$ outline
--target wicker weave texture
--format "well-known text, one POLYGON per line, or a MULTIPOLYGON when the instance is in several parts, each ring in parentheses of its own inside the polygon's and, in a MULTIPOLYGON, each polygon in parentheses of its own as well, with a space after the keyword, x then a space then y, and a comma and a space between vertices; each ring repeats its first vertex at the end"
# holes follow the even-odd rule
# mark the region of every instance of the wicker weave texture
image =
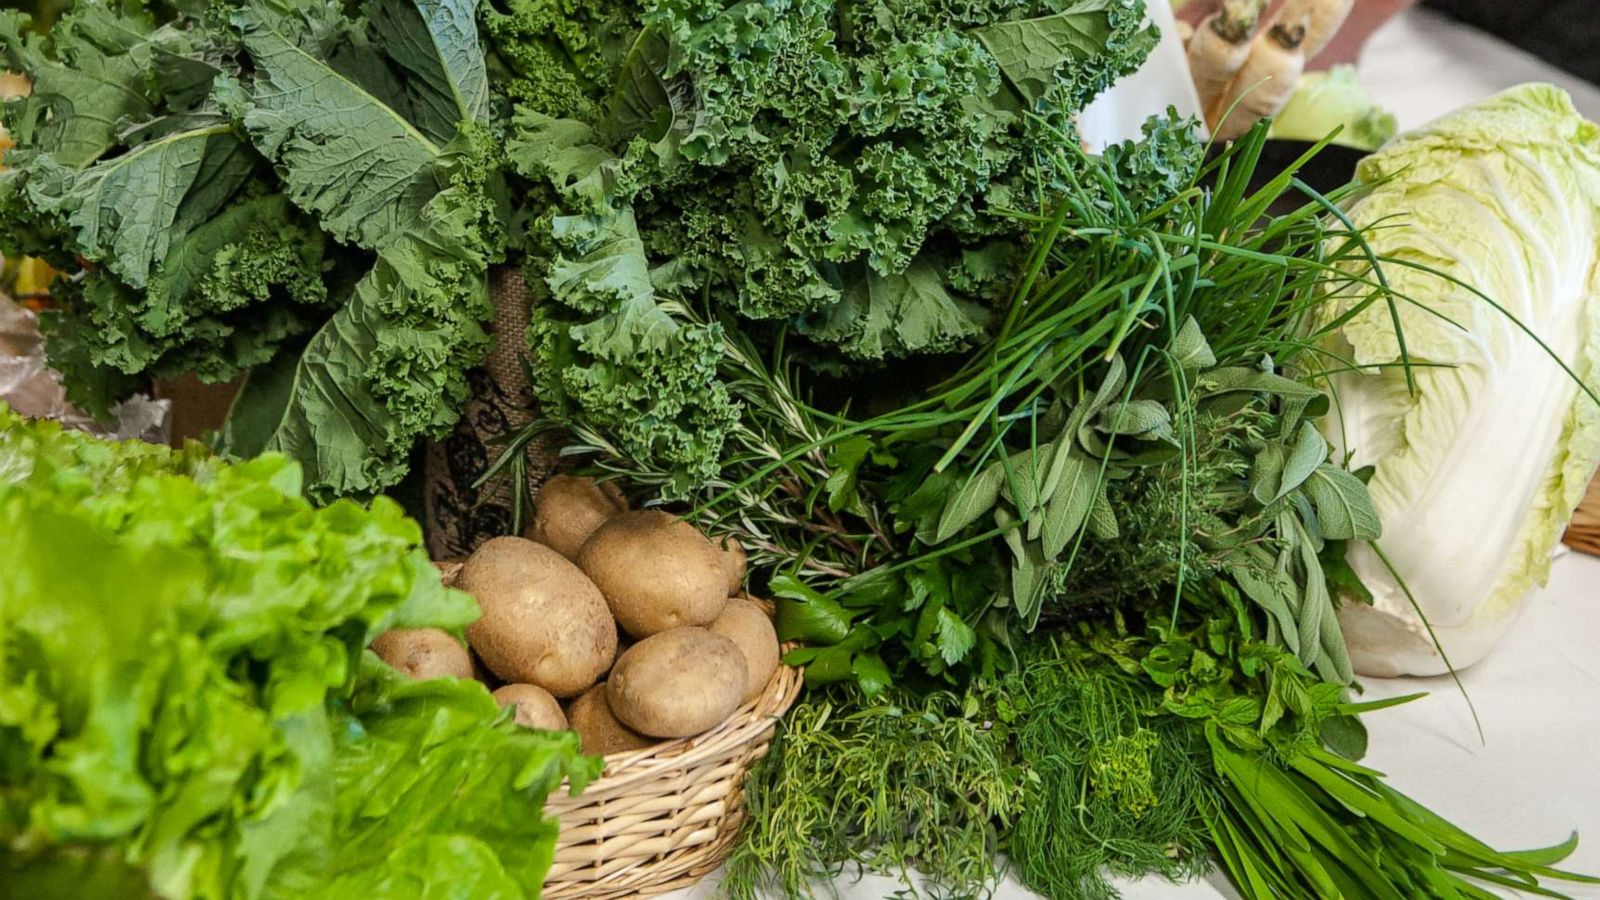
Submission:
MULTIPOLYGON (((751 765, 767 753, 778 721, 798 697, 802 680, 800 670, 781 664, 761 694, 715 728, 694 737, 665 741, 642 750, 607 755, 603 774, 576 797, 561 789, 549 796, 545 811, 560 821, 554 860, 540 894, 547 900, 620 900, 649 897, 690 886, 720 866, 733 847, 745 817, 744 782, 751 765)), ((445 585, 453 585, 462 565, 460 560, 436 562, 445 585)))
POLYGON ((1564 537, 1564 543, 1576 550, 1591 555, 1600 556, 1600 477, 1591 482, 1584 497, 1574 513, 1564 537))
POLYGON ((796 669, 780 665, 763 693, 718 727, 696 737, 666 742, 644 750, 607 756, 605 773, 578 796, 552 795, 545 808, 561 822, 554 861, 541 895, 549 900, 581 897, 608 900, 651 896, 687 886, 719 867, 730 851, 745 816, 743 784, 751 764, 766 754, 777 721, 798 695, 801 679, 796 669))

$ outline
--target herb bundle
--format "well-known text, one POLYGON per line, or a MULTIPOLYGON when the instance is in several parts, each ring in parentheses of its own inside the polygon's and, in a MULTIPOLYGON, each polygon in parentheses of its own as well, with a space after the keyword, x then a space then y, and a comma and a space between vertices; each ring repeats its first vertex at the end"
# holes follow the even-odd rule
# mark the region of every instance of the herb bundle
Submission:
MULTIPOLYGON (((1360 293, 1362 309, 1407 302, 1373 273, 1366 235, 1332 214, 1338 201, 1301 186, 1292 168, 1250 188, 1265 136, 1263 127, 1155 195, 1129 196, 1117 168, 1140 144, 1089 157, 1064 144, 1078 178, 1056 206, 1033 216, 1013 299, 985 341, 941 367, 886 366, 883 396, 809 368, 808 351, 723 317, 722 379, 748 404, 717 471, 693 496, 703 521, 751 535, 779 603, 780 634, 809 646, 792 654, 815 691, 793 715, 794 728, 755 775, 752 831, 731 870, 731 891, 809 895, 808 880, 851 866, 893 873, 921 870, 937 892, 970 895, 992 887, 1000 871, 966 862, 997 839, 1028 886, 1054 897, 1114 896, 1107 874, 1154 872, 1185 878, 1216 862, 1245 896, 1485 896, 1479 884, 1536 885, 1543 879, 1582 879, 1552 868, 1571 845, 1512 855, 1491 850, 1410 801, 1356 762, 1366 747, 1348 663, 1335 612, 1339 596, 1361 594, 1342 561, 1344 544, 1380 535, 1361 475, 1344 469, 1315 424, 1332 409, 1321 377, 1348 364, 1326 349, 1313 314, 1327 295, 1360 293), (900 772, 893 763, 958 741, 933 725, 863 730, 860 722, 897 721, 927 697, 951 728, 974 727, 1020 794, 981 789, 901 812, 916 825, 887 833, 863 830, 900 772), (829 759, 880 759, 861 768, 828 766, 829 759)), ((670 489, 673 471, 634 457, 600 426, 581 428, 576 446, 602 471, 670 489)), ((944 762, 946 784, 990 784, 944 762)))

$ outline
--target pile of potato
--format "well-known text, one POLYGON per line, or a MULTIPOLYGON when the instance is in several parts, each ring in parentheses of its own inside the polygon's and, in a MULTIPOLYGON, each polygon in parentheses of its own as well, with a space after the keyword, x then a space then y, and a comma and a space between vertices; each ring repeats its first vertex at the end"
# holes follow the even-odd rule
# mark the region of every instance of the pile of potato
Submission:
POLYGON ((435 629, 395 629, 374 640, 372 650, 411 678, 477 677, 494 687, 497 701, 515 708, 515 721, 529 727, 578 732, 584 752, 598 755, 644 748, 659 740, 693 736, 714 727, 761 693, 780 661, 779 644, 770 617, 753 600, 739 594, 746 571, 745 550, 734 540, 717 545, 685 521, 661 510, 632 510, 615 486, 565 475, 552 477, 542 489, 528 536, 490 539, 466 560, 455 585, 475 596, 483 616, 466 630, 471 652, 448 633, 435 629))

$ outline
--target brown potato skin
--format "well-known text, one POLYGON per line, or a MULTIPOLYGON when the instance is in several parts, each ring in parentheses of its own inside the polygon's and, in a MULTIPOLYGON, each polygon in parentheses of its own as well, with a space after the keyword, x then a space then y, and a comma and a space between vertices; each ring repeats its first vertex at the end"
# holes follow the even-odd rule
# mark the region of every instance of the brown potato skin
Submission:
POLYGON ((505 685, 493 691, 492 696, 502 707, 511 706, 514 710, 514 721, 519 725, 530 728, 554 731, 563 731, 569 728, 567 719, 555 697, 544 689, 535 685, 518 683, 505 685))
POLYGON ((640 641, 623 654, 607 680, 607 694, 611 709, 618 719, 639 733, 662 738, 691 737, 722 723, 740 706, 748 677, 747 666, 739 647, 726 637, 701 627, 686 626, 665 631, 640 641))
POLYGON ((535 513, 525 532, 527 538, 546 545, 573 562, 583 544, 605 520, 628 509, 627 502, 614 482, 597 483, 591 478, 567 475, 555 475, 546 480, 540 488, 536 503, 535 513))
POLYGON ((618 624, 630 635, 641 639, 676 627, 707 625, 720 614, 727 601, 727 572, 723 567, 722 552, 691 524, 660 510, 642 510, 615 515, 600 526, 579 551, 579 565, 605 597, 618 624))
POLYGON ((567 717, 571 728, 579 735, 581 751, 585 754, 600 756, 643 749, 654 745, 656 741, 630 729, 616 718, 609 705, 606 683, 602 682, 572 701, 568 706, 567 717))
POLYGON ((780 647, 772 620, 756 602, 745 596, 731 598, 722 615, 709 626, 709 630, 728 638, 738 647, 745 659, 747 670, 747 679, 742 702, 748 702, 760 695, 780 663, 780 647))
POLYGON ((378 656, 391 666, 413 680, 425 680, 444 677, 473 678, 472 659, 467 649, 453 636, 438 628, 417 628, 413 629, 393 629, 380 635, 372 641, 371 648, 378 656))
POLYGON ((576 696, 599 680, 609 667, 616 651, 617 631, 601 593, 583 573, 553 549, 522 538, 499 536, 478 547, 462 568, 455 586, 477 597, 483 616, 467 627, 468 640, 486 667, 505 682, 538 685, 558 697, 576 696))
POLYGON ((738 595, 742 588, 748 567, 748 555, 743 545, 733 535, 724 535, 716 543, 722 555, 722 560, 728 581, 728 595, 733 596, 738 595))

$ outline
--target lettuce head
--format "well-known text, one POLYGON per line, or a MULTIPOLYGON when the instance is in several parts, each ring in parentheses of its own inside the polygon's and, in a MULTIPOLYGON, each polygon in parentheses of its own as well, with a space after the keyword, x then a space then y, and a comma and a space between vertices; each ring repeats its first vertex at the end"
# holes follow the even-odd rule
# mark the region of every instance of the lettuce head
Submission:
POLYGON ((1356 469, 1372 466, 1370 490, 1384 527, 1381 546, 1353 545, 1346 559, 1371 595, 1371 603, 1346 602, 1340 614, 1356 671, 1370 675, 1436 674, 1478 661, 1504 633, 1533 589, 1547 579, 1550 556, 1600 459, 1600 408, 1581 384, 1600 388, 1600 128, 1577 115, 1567 94, 1550 85, 1516 87, 1402 136, 1362 162, 1357 178, 1369 186, 1348 211, 1356 225, 1370 227, 1373 251, 1386 258, 1381 271, 1402 299, 1393 309, 1356 289, 1326 305, 1327 323, 1343 317, 1329 350, 1356 368, 1331 377, 1339 414, 1330 418, 1330 438, 1356 469), (1401 365, 1402 339, 1413 383, 1401 365))

